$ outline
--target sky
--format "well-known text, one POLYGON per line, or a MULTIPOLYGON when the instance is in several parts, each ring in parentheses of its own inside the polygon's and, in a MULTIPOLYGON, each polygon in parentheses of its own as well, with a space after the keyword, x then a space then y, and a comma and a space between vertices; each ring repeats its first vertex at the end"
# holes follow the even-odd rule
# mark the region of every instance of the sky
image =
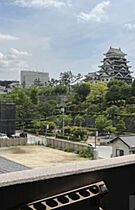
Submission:
POLYGON ((107 52, 110 46, 116 48, 120 48, 125 52, 134 73, 135 67, 135 0, 53 0, 0 0, 0 80, 20 80, 20 70, 29 70, 49 72, 50 78, 58 78, 60 73, 66 71, 71 71, 75 74, 81 73, 82 75, 86 75, 87 73, 99 70, 98 67, 103 59, 103 54, 107 52))

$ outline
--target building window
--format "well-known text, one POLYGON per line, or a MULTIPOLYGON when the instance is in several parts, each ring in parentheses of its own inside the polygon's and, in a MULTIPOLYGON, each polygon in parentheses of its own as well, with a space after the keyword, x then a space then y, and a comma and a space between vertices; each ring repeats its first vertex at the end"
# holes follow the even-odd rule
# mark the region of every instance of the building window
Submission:
POLYGON ((123 156, 124 154, 124 150, 116 149, 116 156, 118 157, 119 156, 123 156))

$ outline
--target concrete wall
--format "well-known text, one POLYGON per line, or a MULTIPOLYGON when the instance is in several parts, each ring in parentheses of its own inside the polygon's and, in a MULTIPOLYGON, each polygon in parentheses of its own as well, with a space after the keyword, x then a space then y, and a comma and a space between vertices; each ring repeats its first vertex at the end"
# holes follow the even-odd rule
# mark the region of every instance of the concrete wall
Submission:
POLYGON ((128 146, 118 139, 116 140, 112 143, 111 142, 112 150, 112 157, 116 157, 116 151, 117 149, 122 150, 124 151, 124 155, 129 155, 130 154, 130 150, 128 146))
POLYGON ((48 138, 47 136, 46 141, 46 145, 56 147, 56 148, 61 150, 65 150, 65 149, 77 152, 78 151, 84 151, 84 150, 86 147, 89 148, 90 152, 93 153, 93 148, 90 146, 89 145, 77 142, 75 142, 68 140, 57 139, 53 138, 48 138))
MULTIPOLYGON (((130 209, 129 204, 130 196, 135 194, 135 178, 134 180, 135 172, 135 154, 126 156, 108 159, 105 160, 87 161, 69 164, 65 164, 60 166, 51 167, 40 169, 27 170, 18 172, 14 172, 0 175, 0 209, 4 210, 13 209, 17 209, 14 207, 20 207, 20 206, 34 201, 61 193, 90 184, 101 181, 104 181, 108 188, 109 192, 102 200, 102 205, 103 209, 110 210, 126 210, 130 209)), ((82 209, 88 210, 92 208, 85 208, 85 202, 82 209)))
POLYGON ((14 139, 0 139, 0 147, 12 146, 25 145, 27 144, 27 138, 16 138, 14 139))

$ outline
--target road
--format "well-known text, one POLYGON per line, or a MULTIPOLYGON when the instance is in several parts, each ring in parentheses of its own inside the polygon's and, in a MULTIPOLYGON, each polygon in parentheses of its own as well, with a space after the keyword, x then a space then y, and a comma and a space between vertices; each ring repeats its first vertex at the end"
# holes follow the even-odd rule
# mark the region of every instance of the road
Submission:
POLYGON ((98 157, 102 158, 106 158, 104 159, 109 158, 110 158, 112 153, 112 147, 110 146, 97 146, 98 156, 98 157))

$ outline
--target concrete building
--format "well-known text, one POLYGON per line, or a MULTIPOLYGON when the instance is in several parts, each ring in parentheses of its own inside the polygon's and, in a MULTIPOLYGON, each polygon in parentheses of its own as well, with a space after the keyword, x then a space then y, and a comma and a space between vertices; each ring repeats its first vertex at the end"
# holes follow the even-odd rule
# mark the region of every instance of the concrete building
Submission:
POLYGON ((135 154, 135 136, 119 136, 121 137, 117 137, 110 141, 109 144, 111 144, 112 148, 112 157, 116 157, 125 155, 134 154, 135 154))
POLYGON ((7 134, 9 136, 15 133, 16 127, 16 105, 14 103, 10 103, 0 102, 0 132, 3 133, 7 134))
POLYGON ((21 71, 21 85, 24 87, 29 87, 35 84, 38 86, 39 85, 44 85, 48 84, 49 78, 49 73, 45 72, 41 72, 27 71, 21 71))

